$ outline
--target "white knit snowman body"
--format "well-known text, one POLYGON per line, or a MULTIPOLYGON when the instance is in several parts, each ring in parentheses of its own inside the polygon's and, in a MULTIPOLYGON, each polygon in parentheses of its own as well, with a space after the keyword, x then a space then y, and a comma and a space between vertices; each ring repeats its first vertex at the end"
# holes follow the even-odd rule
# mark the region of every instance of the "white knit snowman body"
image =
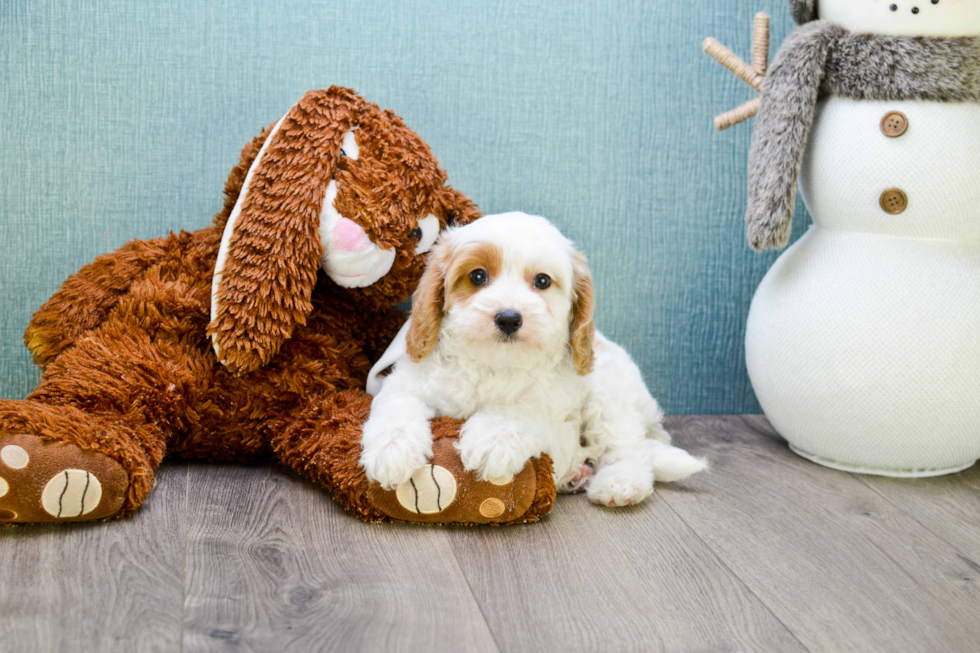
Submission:
MULTIPOLYGON (((970 466, 980 457, 980 104, 921 101, 870 101, 831 97, 819 102, 800 176, 800 188, 815 225, 778 259, 757 290, 748 319, 746 341, 747 366, 756 394, 771 423, 801 455, 831 467, 895 476, 926 476, 954 472, 970 466)), ((980 0, 895 0, 895 5, 877 0, 819 0, 820 18, 832 20, 851 31, 930 36, 980 36, 980 0)))

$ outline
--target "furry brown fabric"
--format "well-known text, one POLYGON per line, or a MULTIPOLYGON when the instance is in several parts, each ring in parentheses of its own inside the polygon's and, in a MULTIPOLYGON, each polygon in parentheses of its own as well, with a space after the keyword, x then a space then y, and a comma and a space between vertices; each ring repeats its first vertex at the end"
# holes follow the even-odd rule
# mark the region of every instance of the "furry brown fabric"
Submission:
POLYGON ((335 178, 341 191, 334 204, 341 214, 359 224, 376 244, 400 252, 391 271, 379 282, 358 292, 358 301, 371 307, 408 294, 407 280, 416 279, 424 260, 412 255, 402 224, 434 212, 445 221, 445 210, 440 204, 445 176, 419 139, 395 115, 363 102, 351 90, 312 91, 287 114, 255 171, 232 237, 218 293, 219 313, 210 328, 221 353, 223 363, 232 371, 248 373, 268 363, 297 326, 303 326, 311 309, 310 299, 320 266, 321 246, 317 230, 327 183, 335 178), (356 124, 363 155, 356 160, 339 155, 344 134, 356 124))
MULTIPOLYGON (((426 144, 393 114, 369 103, 347 88, 309 92, 285 117, 254 171, 236 224, 220 286, 218 319, 210 321, 212 279, 224 227, 271 127, 246 146, 226 185, 226 203, 210 228, 148 241, 136 241, 83 267, 36 313, 24 338, 44 372, 39 387, 24 401, 0 400, 0 447, 8 438, 27 434, 44 441, 68 443, 115 460, 129 475, 120 516, 136 511, 152 488, 155 469, 167 455, 240 462, 269 454, 335 490, 339 500, 363 517, 369 517, 354 449, 371 400, 362 390, 370 367, 406 319, 393 305, 408 298, 421 277, 426 255, 416 255, 412 232, 425 214, 434 213, 443 225, 468 222, 480 216, 474 204, 450 187, 426 144), (360 289, 342 289, 320 271, 319 215, 329 178, 338 179, 337 208, 381 245, 397 251, 390 273, 372 286, 360 289), (345 131, 357 125, 359 159, 338 156, 345 131), (208 334, 214 334, 226 364, 218 362, 208 334)), ((22 488, 0 499, 0 520, 17 521, 14 501, 37 500, 22 488)))

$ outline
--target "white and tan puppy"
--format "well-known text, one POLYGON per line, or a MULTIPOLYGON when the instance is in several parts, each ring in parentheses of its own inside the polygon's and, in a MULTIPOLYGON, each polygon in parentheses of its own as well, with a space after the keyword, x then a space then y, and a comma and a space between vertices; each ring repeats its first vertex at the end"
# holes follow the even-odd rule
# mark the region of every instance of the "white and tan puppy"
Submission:
POLYGON ((463 466, 483 479, 504 482, 521 470, 529 459, 547 453, 554 459, 556 479, 562 491, 587 490, 590 500, 609 506, 633 505, 652 494, 654 479, 673 482, 705 468, 705 462, 669 445, 670 437, 661 425, 662 412, 644 384, 639 370, 624 350, 594 331, 592 279, 584 258, 547 219, 515 212, 487 217, 445 232, 431 251, 427 269, 416 292, 411 320, 373 371, 368 390, 376 395, 363 433, 361 461, 369 478, 390 489, 404 483, 432 454, 432 437, 428 420, 440 414, 465 420, 458 446, 463 466), (381 382, 376 373, 393 363, 393 372, 381 382))

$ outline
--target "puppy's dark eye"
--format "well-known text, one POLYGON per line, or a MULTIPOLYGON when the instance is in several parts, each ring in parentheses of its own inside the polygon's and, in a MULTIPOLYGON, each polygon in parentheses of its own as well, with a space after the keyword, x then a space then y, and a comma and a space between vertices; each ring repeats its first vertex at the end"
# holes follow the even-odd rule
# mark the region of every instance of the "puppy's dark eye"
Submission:
POLYGON ((417 227, 411 231, 410 236, 411 237, 417 240, 421 240, 423 234, 421 229, 417 227))
POLYGON ((470 279, 471 283, 475 286, 482 286, 486 284, 488 280, 488 276, 486 271, 482 269, 476 269, 470 273, 470 279))
POLYGON ((537 275, 534 279, 534 285, 536 289, 543 290, 549 288, 552 283, 551 278, 547 275, 542 273, 537 275))

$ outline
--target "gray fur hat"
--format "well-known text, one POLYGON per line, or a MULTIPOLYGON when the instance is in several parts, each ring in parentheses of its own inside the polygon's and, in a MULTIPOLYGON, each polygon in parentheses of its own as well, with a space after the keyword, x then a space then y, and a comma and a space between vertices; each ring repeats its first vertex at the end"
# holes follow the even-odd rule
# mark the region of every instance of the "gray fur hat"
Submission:
POLYGON ((817 19, 817 0, 790 0, 790 8, 792 16, 796 23, 801 25, 817 19))

